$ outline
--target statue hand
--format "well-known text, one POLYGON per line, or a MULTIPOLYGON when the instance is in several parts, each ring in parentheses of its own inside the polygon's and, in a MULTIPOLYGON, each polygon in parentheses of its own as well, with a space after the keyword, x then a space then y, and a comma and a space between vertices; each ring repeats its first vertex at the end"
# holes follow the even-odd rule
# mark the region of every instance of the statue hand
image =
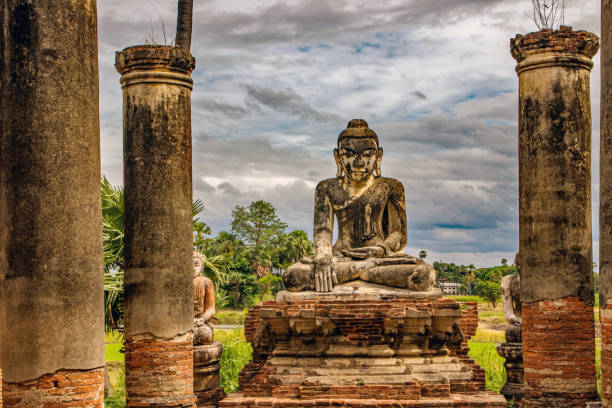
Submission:
POLYGON ((522 324, 522 320, 521 318, 516 316, 512 316, 509 320, 509 324, 510 323, 514 325, 520 326, 522 324))
POLYGON ((318 292, 331 292, 335 280, 333 275, 331 257, 325 256, 314 260, 314 266, 315 290, 318 292))
POLYGON ((340 251, 346 256, 358 259, 364 259, 374 257, 381 257, 385 255, 385 249, 381 246, 367 246, 369 247, 353 248, 346 250, 340 251))

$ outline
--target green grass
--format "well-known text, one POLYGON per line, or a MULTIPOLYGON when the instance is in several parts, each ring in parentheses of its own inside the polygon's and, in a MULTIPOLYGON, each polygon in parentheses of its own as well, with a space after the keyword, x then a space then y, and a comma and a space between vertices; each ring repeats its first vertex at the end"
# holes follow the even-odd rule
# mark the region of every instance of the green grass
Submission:
POLYGON ((123 338, 121 333, 117 332, 110 332, 105 334, 105 358, 107 362, 124 362, 124 354, 119 351, 123 348, 123 338))
POLYGON ((484 343, 500 343, 505 342, 505 333, 502 331, 483 329, 479 328, 474 336, 470 340, 471 342, 484 343))
POLYGON ((486 303, 486 301, 481 298, 477 296, 465 296, 461 295, 459 296, 449 295, 448 298, 451 298, 459 302, 469 302, 486 303))
POLYGON ((106 396, 105 401, 105 408, 124 408, 126 405, 125 373, 124 369, 114 370, 109 367, 109 374, 111 381, 112 386, 112 390, 109 395, 106 396))
POLYGON ((245 340, 244 333, 244 329, 236 329, 231 331, 219 330, 215 331, 215 339, 223 344, 223 351, 221 361, 220 380, 221 386, 228 394, 235 391, 239 388, 238 375, 243 368, 252 358, 252 346, 245 340))
POLYGON ((469 349, 469 356, 485 370, 486 389, 492 391, 499 393, 500 390, 506 382, 506 373, 503 364, 505 360, 497 353, 495 343, 481 343, 473 341, 468 342, 469 349))

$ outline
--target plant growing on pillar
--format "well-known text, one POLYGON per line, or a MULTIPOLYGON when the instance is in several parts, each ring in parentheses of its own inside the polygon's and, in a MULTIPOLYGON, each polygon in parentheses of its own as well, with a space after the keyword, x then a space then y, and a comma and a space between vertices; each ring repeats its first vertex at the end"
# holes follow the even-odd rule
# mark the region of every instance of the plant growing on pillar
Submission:
POLYGON ((564 23, 565 0, 532 0, 533 10, 532 18, 539 30, 550 29, 554 29, 555 26, 563 25, 564 23))

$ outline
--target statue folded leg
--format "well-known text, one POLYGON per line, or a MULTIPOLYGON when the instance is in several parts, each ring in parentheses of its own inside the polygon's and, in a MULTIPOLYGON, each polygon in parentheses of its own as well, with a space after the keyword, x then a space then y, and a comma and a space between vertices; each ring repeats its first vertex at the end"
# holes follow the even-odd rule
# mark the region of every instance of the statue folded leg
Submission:
MULTIPOLYGON (((428 290, 433 286, 435 278, 435 272, 432 266, 421 260, 413 257, 402 256, 383 258, 371 258, 364 260, 352 260, 348 258, 336 257, 332 263, 333 272, 339 284, 356 280, 360 280, 377 284, 418 291, 428 290)), ((310 291, 315 290, 314 264, 304 261, 290 266, 283 275, 283 282, 289 291, 310 291)))

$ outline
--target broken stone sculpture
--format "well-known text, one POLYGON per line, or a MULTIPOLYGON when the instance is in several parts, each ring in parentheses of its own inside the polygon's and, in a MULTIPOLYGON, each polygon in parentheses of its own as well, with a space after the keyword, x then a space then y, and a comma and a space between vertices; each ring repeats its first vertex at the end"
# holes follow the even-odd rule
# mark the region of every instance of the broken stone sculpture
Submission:
MULTIPOLYGON (((504 277, 501 282, 504 316, 509 324, 506 328, 505 334, 506 342, 501 344, 497 347, 498 354, 506 359, 504 364, 507 374, 507 379, 506 384, 502 387, 501 392, 508 400, 513 400, 518 403, 524 396, 524 377, 521 318, 521 298, 520 273, 515 273, 504 277)), ((518 261, 518 252, 515 258, 515 265, 520 272, 518 261)))
POLYGON ((383 151, 376 134, 363 119, 350 120, 347 128, 340 133, 334 153, 337 166, 336 177, 321 181, 315 189, 314 232, 315 253, 314 258, 306 258, 288 268, 283 275, 285 286, 291 291, 305 291, 330 292, 337 284, 359 280, 380 285, 419 291, 426 291, 432 289, 436 273, 430 264, 401 252, 407 242, 407 231, 406 212, 403 186, 399 181, 381 176, 381 162, 383 151), (332 246, 334 216, 338 221, 337 242, 332 246))
POLYGON ((215 296, 213 283, 208 277, 202 276, 203 264, 202 254, 194 251, 193 257, 194 317, 193 339, 194 343, 193 352, 194 390, 198 403, 198 407, 208 407, 211 402, 216 402, 226 395, 221 391, 219 380, 220 360, 222 352, 222 344, 213 340, 213 329, 208 323, 215 313, 215 296))

